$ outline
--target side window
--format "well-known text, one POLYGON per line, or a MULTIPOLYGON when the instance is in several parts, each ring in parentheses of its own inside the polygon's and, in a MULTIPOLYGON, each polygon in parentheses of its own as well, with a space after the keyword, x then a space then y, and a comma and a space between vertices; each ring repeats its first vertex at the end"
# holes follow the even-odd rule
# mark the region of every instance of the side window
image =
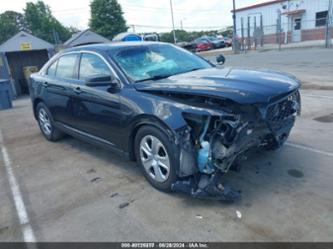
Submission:
POLYGON ((67 54, 69 55, 65 55, 59 58, 56 73, 56 77, 61 78, 71 79, 76 78, 74 75, 75 65, 77 57, 77 54, 67 54))
POLYGON ((50 76, 55 77, 56 73, 57 66, 58 60, 54 62, 47 70, 47 75, 50 76))
POLYGON ((110 69, 109 68, 105 62, 98 56, 93 54, 83 53, 81 58, 79 74, 79 79, 81 80, 85 80, 94 76, 99 75, 111 75, 110 69))

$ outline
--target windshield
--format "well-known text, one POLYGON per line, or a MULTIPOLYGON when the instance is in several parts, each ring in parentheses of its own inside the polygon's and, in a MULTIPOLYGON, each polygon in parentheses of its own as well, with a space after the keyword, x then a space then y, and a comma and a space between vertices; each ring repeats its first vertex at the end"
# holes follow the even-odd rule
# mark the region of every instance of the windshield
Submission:
POLYGON ((173 75, 212 67, 207 61, 187 51, 172 45, 160 44, 156 44, 152 45, 146 45, 127 48, 115 54, 112 58, 133 81, 138 82, 148 80, 155 80, 168 77, 173 75))

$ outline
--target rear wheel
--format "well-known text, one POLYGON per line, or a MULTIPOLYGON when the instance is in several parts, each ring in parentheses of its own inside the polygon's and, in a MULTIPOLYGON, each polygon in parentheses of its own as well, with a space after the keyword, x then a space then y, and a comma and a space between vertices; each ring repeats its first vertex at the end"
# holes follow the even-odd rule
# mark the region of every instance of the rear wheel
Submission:
POLYGON ((52 141, 56 141, 63 137, 63 133, 56 128, 53 124, 53 120, 52 116, 50 112, 44 103, 43 104, 42 102, 37 105, 36 110, 37 117, 39 126, 42 133, 47 140, 52 141))
POLYGON ((136 136, 135 143, 135 152, 137 160, 143 171, 145 177, 151 185, 160 190, 167 192, 171 191, 171 185, 175 182, 177 178, 176 173, 176 166, 178 162, 174 147, 169 140, 166 134, 158 129, 154 127, 150 126, 145 126, 139 130, 136 136))

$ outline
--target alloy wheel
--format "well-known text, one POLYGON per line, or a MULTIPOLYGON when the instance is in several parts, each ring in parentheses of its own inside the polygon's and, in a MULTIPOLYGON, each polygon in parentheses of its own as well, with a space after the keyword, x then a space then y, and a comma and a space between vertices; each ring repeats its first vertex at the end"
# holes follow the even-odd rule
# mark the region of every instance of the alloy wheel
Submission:
POLYGON ((46 109, 41 108, 39 111, 38 115, 38 119, 43 132, 44 132, 44 134, 49 136, 50 135, 52 131, 52 127, 51 122, 49 116, 45 110, 46 109))

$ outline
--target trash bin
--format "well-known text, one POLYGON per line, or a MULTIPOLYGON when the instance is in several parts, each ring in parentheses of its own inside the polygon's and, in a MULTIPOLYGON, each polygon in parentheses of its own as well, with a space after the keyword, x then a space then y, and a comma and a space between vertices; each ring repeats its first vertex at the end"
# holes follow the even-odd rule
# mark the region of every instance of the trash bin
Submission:
POLYGON ((10 81, 8 80, 1 80, 0 78, 0 110, 12 108, 12 101, 11 88, 10 81))

